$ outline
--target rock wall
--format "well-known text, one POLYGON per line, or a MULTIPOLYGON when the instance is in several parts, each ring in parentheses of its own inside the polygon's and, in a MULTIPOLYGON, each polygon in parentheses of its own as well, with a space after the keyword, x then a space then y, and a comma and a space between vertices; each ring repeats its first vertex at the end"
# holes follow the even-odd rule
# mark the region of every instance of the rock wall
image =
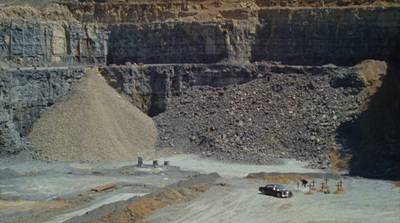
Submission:
POLYGON ((249 22, 245 22, 224 21, 222 22, 191 22, 136 24, 124 24, 111 26, 111 29, 108 46, 108 64, 124 64, 125 62, 153 64, 170 63, 214 63, 225 60, 248 60, 251 52, 249 47, 254 41, 254 32, 251 34, 251 27, 249 22))
MULTIPOLYGON (((84 63, 89 64, 124 64, 125 62, 158 64, 167 63, 214 63, 224 61, 236 62, 251 61, 279 61, 286 64, 317 65, 332 63, 338 65, 353 65, 365 59, 394 60, 398 57, 400 33, 400 7, 354 7, 352 8, 278 8, 251 10, 245 10, 248 19, 242 18, 233 11, 222 11, 226 18, 213 21, 184 21, 156 22, 149 23, 149 20, 134 19, 128 23, 95 24, 91 23, 44 21, 9 19, 2 20, 0 24, 0 59, 17 62, 25 65, 64 64, 84 63)), ((100 10, 98 16, 105 19, 107 10, 100 10)), ((95 5, 90 7, 117 7, 118 5, 95 5)), ((138 10, 133 10, 124 16, 128 17, 133 16, 138 10)), ((134 5, 128 7, 139 7, 134 5)))
POLYGON ((29 66, 58 65, 86 63, 93 64, 103 64, 106 62, 107 50, 107 34, 105 27, 94 24, 83 24, 75 22, 62 22, 44 21, 13 19, 5 19, 0 22, 0 60, 11 63, 18 63, 18 65, 29 66))
POLYGON ((272 7, 276 6, 287 7, 336 7, 357 6, 374 5, 378 6, 382 6, 386 5, 395 4, 397 3, 396 0, 383 0, 379 1, 363 0, 283 0, 256 0, 256 4, 261 7, 272 7))
POLYGON ((259 71, 258 66, 253 64, 243 65, 219 64, 178 64, 174 65, 152 65, 130 66, 113 66, 105 67, 100 71, 112 87, 113 87, 126 98, 143 111, 151 116, 157 115, 163 112, 167 109, 168 103, 171 97, 180 95, 192 86, 199 85, 206 85, 218 87, 247 82, 257 77, 259 71))
POLYGON ((56 68, 50 69, 27 69, 1 70, 0 79, 0 153, 15 153, 25 149, 27 145, 23 137, 26 135, 33 123, 59 98, 70 88, 71 84, 75 83, 83 74, 82 69, 56 68))
POLYGON ((234 19, 209 22, 179 22, 112 25, 108 46, 108 64, 124 64, 125 62, 140 63, 214 63, 222 61, 279 61, 286 64, 310 65, 321 65, 331 63, 339 65, 353 65, 365 59, 393 60, 399 56, 395 53, 400 36, 400 7, 362 7, 360 8, 314 8, 298 9, 286 8, 260 9, 256 19, 243 21, 234 19))
POLYGON ((272 9, 264 9, 259 11, 259 20, 262 25, 258 27, 255 38, 256 42, 252 49, 252 61, 269 60, 280 61, 286 64, 324 64, 333 63, 339 65, 353 65, 365 59, 394 60, 399 55, 395 55, 396 42, 400 40, 400 8, 396 7, 363 7, 355 8, 326 8, 300 9, 296 8, 272 9))

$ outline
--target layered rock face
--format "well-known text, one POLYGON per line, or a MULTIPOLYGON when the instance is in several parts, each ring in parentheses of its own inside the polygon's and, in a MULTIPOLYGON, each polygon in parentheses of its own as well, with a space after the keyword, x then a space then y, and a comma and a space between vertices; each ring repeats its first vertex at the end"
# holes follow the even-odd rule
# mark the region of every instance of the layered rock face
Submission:
MULTIPOLYGON (((0 15, 8 15, 0 21, 0 65, 4 67, 0 81, 2 107, 0 129, 0 151, 10 153, 19 151, 25 146, 23 138, 34 121, 82 75, 81 71, 73 66, 104 66, 101 71, 108 83, 135 105, 151 116, 156 116, 163 139, 159 142, 160 148, 178 145, 181 149, 192 152, 197 148, 207 156, 260 163, 267 161, 266 157, 280 156, 313 160, 316 166, 322 167, 327 165, 325 156, 328 149, 338 153, 347 153, 349 149, 362 147, 357 139, 368 138, 372 131, 361 133, 362 125, 355 124, 365 111, 372 95, 368 94, 368 81, 363 82, 352 68, 343 68, 334 66, 353 65, 367 59, 376 59, 395 64, 399 62, 400 42, 400 7, 390 1, 383 1, 382 6, 373 6, 364 1, 260 1, 241 2, 221 1, 216 2, 194 1, 159 3, 139 3, 132 1, 123 4, 93 3, 65 3, 61 14, 69 21, 58 21, 44 12, 27 13, 35 18, 30 20, 28 15, 20 15, 15 18, 0 10, 0 15), (222 117, 225 110, 233 120, 212 119, 210 103, 223 110, 214 112, 222 117), (256 93, 251 100, 238 100, 244 96, 234 93, 239 91, 248 96, 253 93, 247 88, 254 88, 256 93), (348 2, 352 5, 368 4, 364 7, 322 7, 326 5, 337 6, 346 6, 348 2), (42 69, 41 66, 71 66, 64 69, 42 69), (16 67, 32 66, 40 68, 16 71, 16 67), (248 146, 257 141, 262 141, 267 147, 248 146), (258 109, 269 111, 269 115, 252 112, 258 109), (171 131, 180 120, 182 128, 171 131), (360 132, 347 137, 349 129, 360 132), (213 125, 206 123, 208 119, 220 122, 213 125), (306 6, 310 8, 284 7, 279 6, 306 6), (43 92, 57 92, 50 97, 43 92), (259 133, 264 133, 265 138, 261 139, 259 133), (311 124, 302 124, 302 119, 311 124), (248 123, 254 124, 254 128, 249 127, 248 123), (232 93, 225 96, 225 90, 232 93), (218 106, 216 100, 223 100, 218 106), (285 66, 280 64, 288 64, 297 66, 285 66), (199 88, 194 86, 211 86, 199 88), (197 128, 202 125, 208 128, 197 128)), ((389 135, 384 133, 385 126, 375 136, 380 139, 375 144, 384 144, 387 148, 379 157, 396 158, 398 145, 397 128, 386 120, 391 130, 389 135)), ((391 64, 388 69, 392 83, 398 83, 391 64)), ((390 107, 390 117, 397 117, 398 105, 390 107)), ((398 99, 399 91, 393 86, 386 92, 392 92, 398 99)), ((375 115, 365 115, 364 124, 375 115)), ((353 154, 362 154, 361 149, 353 154)))
POLYGON ((381 8, 327 8, 305 9, 268 9, 260 10, 259 15, 259 19, 262 25, 257 30, 255 40, 257 41, 252 49, 252 61, 267 60, 275 60, 280 61, 286 64, 326 64, 331 63, 339 65, 353 65, 363 60, 368 59, 389 60, 397 57, 393 50, 399 42, 399 30, 400 12, 397 7, 381 8))
POLYGON ((107 53, 107 36, 104 27, 93 24, 83 24, 75 22, 37 21, 33 20, 11 19, 3 19, 0 25, 0 59, 3 61, 17 62, 19 65, 28 66, 71 65, 76 64, 105 64, 107 53))
MULTIPOLYGON (((107 41, 108 50, 100 48, 106 44, 96 39, 103 40, 107 39, 103 37, 95 37, 99 31, 88 33, 83 39, 79 46, 85 46, 89 43, 97 46, 97 56, 92 56, 101 62, 105 62, 97 58, 101 55, 108 55, 108 64, 122 64, 126 62, 139 63, 212 63, 223 61, 259 61, 266 60, 280 61, 286 64, 311 64, 320 65, 330 63, 341 65, 353 65, 365 59, 391 60, 395 57, 393 49, 397 47, 399 36, 398 22, 400 18, 399 7, 306 8, 247 8, 231 10, 221 10, 213 22, 202 20, 193 9, 204 10, 214 7, 209 4, 170 3, 156 4, 71 4, 66 4, 74 15, 77 20, 85 22, 95 22, 109 25, 109 35, 107 41)), ((83 50, 82 54, 91 55, 89 50, 83 50)), ((74 48, 69 50, 70 54, 78 49, 74 48)), ((258 3, 262 6, 268 3, 258 3)), ((87 56, 81 55, 81 60, 87 56)))
POLYGON ((115 64, 123 64, 126 62, 149 63, 153 64, 166 63, 214 63, 222 60, 228 58, 227 41, 228 36, 224 34, 224 30, 230 30, 233 28, 231 24, 224 24, 224 29, 221 23, 210 23, 184 22, 182 23, 165 23, 134 25, 124 25, 126 24, 112 26, 108 45, 109 49, 108 62, 115 64))
POLYGON ((23 137, 27 134, 34 122, 69 89, 72 84, 77 82, 83 74, 83 70, 78 68, 72 69, 65 68, 33 69, 32 68, 21 70, 2 70, 0 78, 0 102, 1 106, 0 111, 1 116, 0 123, 0 147, 2 153, 16 153, 28 147, 23 137))
POLYGON ((108 45, 108 63, 122 64, 126 62, 139 63, 212 63, 223 61, 280 61, 286 64, 308 64, 321 65, 329 63, 340 65, 353 65, 362 60, 369 59, 389 60, 395 57, 393 53, 399 38, 399 29, 400 11, 398 7, 380 8, 352 8, 280 9, 261 9, 253 19, 242 21, 227 20, 212 22, 175 22, 111 26, 111 32, 108 45))
MULTIPOLYGON (((394 60, 394 49, 398 48, 400 12, 399 7, 322 8, 287 8, 255 9, 228 10, 219 12, 219 20, 209 21, 194 21, 192 17, 188 17, 189 21, 175 21, 162 16, 174 7, 147 5, 129 5, 125 8, 117 4, 68 4, 77 19, 81 11, 85 12, 89 6, 97 10, 90 10, 93 15, 81 21, 98 22, 102 24, 71 22, 49 22, 6 19, 2 21, 0 33, 0 57, 4 60, 18 60, 25 65, 62 64, 69 63, 103 64, 146 63, 156 64, 163 63, 214 63, 222 61, 280 61, 286 64, 309 64, 320 65, 330 63, 341 65, 353 65, 365 59, 394 60), (124 16, 130 20, 108 18, 115 10, 119 16, 124 16), (143 15, 135 15, 143 10, 143 15)), ((185 7, 175 7, 177 11, 176 19, 187 18, 180 13, 185 11, 185 7)))
POLYGON ((260 66, 252 64, 243 65, 221 64, 176 64, 172 65, 167 65, 115 66, 104 67, 101 71, 102 75, 106 78, 110 85, 135 105, 151 116, 157 115, 167 110, 168 104, 172 97, 177 96, 188 90, 193 86, 200 85, 207 85, 215 87, 220 87, 235 84, 244 83, 263 75, 270 69, 263 65, 260 66))

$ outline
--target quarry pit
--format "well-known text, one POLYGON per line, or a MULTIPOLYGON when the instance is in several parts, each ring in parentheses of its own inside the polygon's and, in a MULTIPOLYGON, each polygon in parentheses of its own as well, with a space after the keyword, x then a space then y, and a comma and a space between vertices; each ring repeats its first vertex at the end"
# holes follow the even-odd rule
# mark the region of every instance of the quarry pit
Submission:
MULTIPOLYGON (((293 161, 299 162, 292 170, 280 169, 275 172, 310 174, 319 179, 325 176, 335 179, 346 176, 354 182, 356 176, 383 180, 363 181, 365 185, 378 184, 385 187, 400 179, 400 2, 395 0, 379 1, 230 1, 56 1, 9 1, 0 5, 0 161, 0 186, 1 215, 10 222, 27 221, 47 221, 60 222, 111 221, 104 215, 121 210, 142 198, 132 196, 156 193, 169 186, 178 191, 178 182, 193 179, 199 174, 212 174, 204 169, 185 166, 185 155, 191 154, 206 162, 234 164, 250 171, 242 176, 223 176, 207 175, 204 184, 211 185, 211 192, 193 189, 189 197, 217 193, 215 187, 226 179, 235 189, 251 185, 258 189, 256 181, 232 180, 254 172, 267 172, 271 166, 284 166, 293 161), (65 184, 77 180, 87 183, 69 191, 49 180, 50 192, 58 187, 61 193, 49 192, 34 196, 23 186, 49 179, 64 180, 65 184), (42 210, 54 205, 50 215, 28 208, 20 214, 10 211, 11 201, 16 199, 31 202, 44 202, 42 210), (115 193, 73 198, 99 182, 107 184, 106 178, 118 183, 115 193), (173 166, 143 172, 135 167, 138 156, 148 159, 174 160, 173 166), (85 219, 81 213, 62 218, 89 203, 106 204, 124 200, 102 216, 98 204, 85 219), (260 171, 246 168, 259 165, 260 171)), ((388 206, 385 220, 396 222, 400 217, 388 206)), ((148 222, 168 222, 161 212, 148 222)), ((176 210, 182 218, 170 218, 171 222, 188 222, 180 210, 176 210)), ((335 221, 334 217, 315 217, 322 221, 335 221)), ((225 218, 214 213, 214 220, 225 218)), ((370 208, 368 201, 359 201, 370 208)), ((361 216, 349 220, 361 221, 361 216)), ((260 222, 257 217, 249 222, 260 222)), ((400 204, 388 202, 396 207, 400 204)))

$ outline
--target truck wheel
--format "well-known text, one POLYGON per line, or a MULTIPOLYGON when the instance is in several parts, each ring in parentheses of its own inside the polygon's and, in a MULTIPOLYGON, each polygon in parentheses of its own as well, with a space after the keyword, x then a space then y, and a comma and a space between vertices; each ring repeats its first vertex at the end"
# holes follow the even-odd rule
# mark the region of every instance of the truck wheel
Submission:
POLYGON ((277 197, 280 198, 282 197, 282 194, 281 193, 277 193, 277 197))

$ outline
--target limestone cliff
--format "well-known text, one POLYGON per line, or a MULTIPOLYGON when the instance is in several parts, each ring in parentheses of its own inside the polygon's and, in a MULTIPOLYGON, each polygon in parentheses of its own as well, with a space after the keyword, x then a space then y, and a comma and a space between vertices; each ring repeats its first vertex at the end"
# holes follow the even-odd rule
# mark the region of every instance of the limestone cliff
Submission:
MULTIPOLYGON (((242 96, 234 94, 239 87, 231 84, 243 84, 259 78, 266 82, 255 81, 248 85, 271 97, 262 109, 271 109, 276 125, 263 130, 278 143, 271 146, 271 154, 312 160, 320 165, 329 161, 328 146, 338 155, 351 154, 362 160, 366 157, 358 155, 375 149, 381 151, 371 155, 372 167, 383 172, 399 172, 381 164, 393 159, 399 157, 398 129, 395 124, 399 115, 398 67, 400 55, 400 7, 398 1, 386 0, 377 2, 365 1, 318 0, 284 1, 277 0, 217 1, 177 1, 99 0, 92 3, 81 1, 65 1, 52 8, 42 8, 2 5, 0 12, 0 102, 2 106, 0 116, 0 153, 15 153, 26 147, 24 138, 33 122, 69 89, 71 85, 81 78, 83 66, 102 66, 102 72, 109 84, 131 102, 150 115, 169 114, 172 120, 180 116, 186 116, 191 112, 173 113, 174 106, 184 106, 193 102, 180 97, 186 92, 199 103, 192 106, 199 109, 187 117, 190 123, 202 123, 197 117, 207 118, 209 114, 201 116, 200 110, 206 108, 204 98, 211 101, 216 98, 213 93, 217 87, 225 87, 230 90, 235 100, 225 110, 251 107, 255 104, 235 104, 242 96), (355 74, 355 68, 341 67, 354 65, 366 59, 386 60, 388 75, 382 77, 383 82, 375 97, 367 92, 371 89, 355 74), (289 120, 280 125, 278 117, 289 107, 302 111, 293 118, 298 127, 291 126, 289 120), (288 142, 276 140, 275 131, 270 131, 277 126, 287 130, 280 135, 288 136, 288 142), (310 123, 302 125, 297 118, 311 114, 310 123), (324 121, 334 111, 338 113, 331 126, 324 121), (313 109, 296 107, 299 100, 313 109), (370 101, 373 106, 365 111, 364 101, 370 101), (298 99, 305 95, 313 101, 292 99, 291 95, 298 99), (368 150, 359 150, 364 145, 374 145, 368 150), (384 123, 378 127, 367 123, 384 123), (289 149, 285 151, 277 145, 284 145, 289 149), (214 88, 195 88, 200 85, 214 88), (265 89, 274 92, 273 98, 265 89), (320 156, 320 151, 324 151, 325 157, 320 156), (300 146, 294 146, 297 138, 300 146), (377 138, 372 142, 364 139, 377 138), (393 100, 384 99, 394 95, 393 100)), ((235 158, 248 153, 257 154, 255 148, 236 146, 251 137, 244 134, 219 134, 219 139, 210 132, 219 133, 213 125, 181 137, 181 145, 188 141, 193 145, 201 145, 205 155, 235 158), (234 151, 226 150, 226 140, 233 144, 234 151)), ((234 127, 245 127, 246 120, 232 121, 234 127)), ((160 145, 167 146, 175 142, 164 137, 160 145)), ((260 147, 257 153, 266 155, 270 151, 260 147)), ((171 131, 161 122, 159 130, 171 131)), ((218 98, 227 96, 218 92, 218 98)), ((33 4, 38 1, 21 1, 33 4)), ((294 117, 292 110, 287 117, 294 117)), ((43 5, 54 1, 46 0, 43 5)), ((254 127, 247 132, 258 129, 254 127)))
POLYGON ((27 66, 71 65, 76 64, 105 64, 107 53, 107 37, 105 28, 95 24, 83 24, 75 22, 43 21, 32 20, 12 19, 1 19, 0 26, 0 57, 3 63, 18 63, 18 65, 27 66))
POLYGON ((19 70, 15 69, 11 70, 2 70, 0 77, 0 106, 0 153, 16 153, 24 149, 26 149, 27 145, 23 137, 26 136, 32 125, 40 116, 64 94, 66 93, 72 84, 77 82, 83 74, 82 69, 55 68, 45 69, 46 68, 33 69, 29 69, 19 70))
POLYGON ((256 43, 252 50, 252 61, 267 60, 276 60, 291 64, 324 64, 331 63, 339 65, 353 65, 366 59, 392 60, 397 57, 393 50, 400 38, 399 31, 400 12, 398 7, 377 8, 364 7, 360 8, 326 8, 304 9, 264 9, 259 11, 259 19, 262 25, 257 29, 256 36, 256 43))
MULTIPOLYGON (((235 9, 220 9, 216 18, 203 19, 167 20, 157 14, 154 8, 161 7, 167 13, 170 8, 159 5, 145 4, 121 6, 120 4, 88 4, 87 7, 101 7, 93 14, 101 20, 82 20, 83 22, 69 22, 11 19, 5 17, 0 24, 0 58, 28 65, 63 64, 122 64, 126 62, 137 63, 214 63, 224 61, 280 61, 287 64, 312 64, 319 65, 330 63, 341 65, 353 65, 365 59, 394 60, 400 37, 399 27, 400 15, 400 8, 396 6, 378 7, 314 8, 242 8, 240 13, 235 9), (125 10, 123 14, 129 21, 109 19, 109 10, 125 10), (148 16, 153 16, 154 20, 135 18, 142 9, 148 10, 148 16)), ((85 9, 85 4, 69 4, 74 16, 78 16, 78 9, 85 9)), ((183 6, 178 10, 184 10, 183 6)))

